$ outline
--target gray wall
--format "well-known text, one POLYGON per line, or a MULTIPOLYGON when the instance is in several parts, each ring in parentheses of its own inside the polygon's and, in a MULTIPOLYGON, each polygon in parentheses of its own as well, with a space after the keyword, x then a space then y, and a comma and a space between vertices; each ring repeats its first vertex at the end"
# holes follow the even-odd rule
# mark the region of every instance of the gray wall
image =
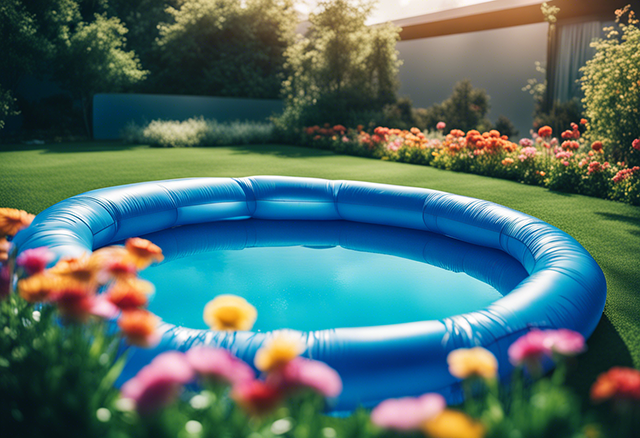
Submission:
POLYGON ((115 139, 120 138, 120 132, 129 122, 134 122, 140 125, 157 119, 172 120, 185 120, 192 117, 203 117, 207 119, 215 119, 220 122, 237 120, 264 121, 273 114, 283 110, 283 102, 278 100, 229 98, 166 95, 129 94, 97 94, 93 100, 93 134, 95 139, 115 139))
POLYGON ((527 136, 532 124, 533 100, 531 95, 521 90, 526 84, 528 78, 537 78, 539 82, 544 82, 544 76, 535 70, 535 61, 546 62, 547 23, 539 23, 529 25, 399 42, 397 46, 399 56, 404 62, 400 69, 399 77, 401 84, 399 95, 411 97, 415 107, 428 107, 449 97, 456 82, 466 78, 470 79, 473 86, 477 88, 484 88, 490 96, 491 109, 488 116, 494 123, 501 114, 507 116, 520 132, 520 136, 527 136))

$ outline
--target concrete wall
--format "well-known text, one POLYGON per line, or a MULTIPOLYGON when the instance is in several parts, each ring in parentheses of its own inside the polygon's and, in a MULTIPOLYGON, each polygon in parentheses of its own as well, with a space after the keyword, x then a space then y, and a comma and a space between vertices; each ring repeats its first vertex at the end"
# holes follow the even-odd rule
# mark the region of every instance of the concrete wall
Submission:
POLYGON ((95 139, 115 139, 120 138, 120 132, 129 122, 134 122, 140 125, 157 119, 172 120, 185 120, 192 117, 203 117, 207 119, 215 119, 220 122, 237 120, 264 121, 273 114, 283 110, 283 102, 278 100, 186 96, 134 94, 99 94, 93 97, 93 130, 95 139))
POLYGON ((527 135, 532 124, 533 100, 531 95, 521 90, 529 78, 537 78, 539 82, 544 82, 544 76, 535 70, 535 61, 546 63, 547 26, 546 22, 527 25, 468 33, 404 41, 398 42, 399 57, 405 62, 400 69, 399 77, 401 84, 399 95, 411 97, 415 107, 427 107, 441 102, 450 96, 454 85, 457 81, 468 78, 475 88, 483 88, 489 93, 491 109, 488 117, 495 123, 499 115, 505 115, 512 121, 522 136, 527 135))

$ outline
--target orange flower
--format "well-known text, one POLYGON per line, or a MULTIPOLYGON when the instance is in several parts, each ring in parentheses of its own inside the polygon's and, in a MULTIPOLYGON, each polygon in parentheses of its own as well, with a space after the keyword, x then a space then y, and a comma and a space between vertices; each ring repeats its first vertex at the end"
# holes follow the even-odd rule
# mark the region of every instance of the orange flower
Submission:
POLYGON ((138 308, 144 306, 148 303, 148 296, 153 292, 154 288, 152 284, 148 281, 136 278, 131 278, 122 280, 116 281, 107 293, 107 299, 119 308, 125 310, 138 308))
POLYGON ((485 434, 485 429, 483 425, 461 412, 448 409, 444 409, 440 414, 424 423, 422 429, 430 438, 482 438, 485 434))
POLYGON ((10 208, 0 208, 0 236, 4 236, 6 235, 13 236, 19 231, 29 226, 33 220, 35 216, 24 211, 10 208))
POLYGON ((10 248, 11 244, 9 243, 5 237, 0 237, 0 262, 3 262, 8 260, 8 255, 10 248))
POLYGON ((619 367, 614 367, 605 373, 599 375, 596 381, 591 388, 591 399, 596 402, 601 402, 609 399, 620 400, 629 400, 640 401, 640 371, 631 368, 619 367))
POLYGON ((59 260, 56 265, 47 271, 51 274, 56 275, 64 279, 73 280, 77 282, 93 285, 95 284, 97 271, 96 266, 91 262, 91 258, 87 254, 77 257, 65 257, 59 260))
POLYGON ((39 273, 18 281, 18 287, 19 295, 25 300, 32 303, 48 301, 52 293, 60 287, 62 281, 59 277, 45 273, 39 273))
POLYGON ((544 138, 545 137, 550 137, 552 134, 552 128, 549 126, 544 126, 540 128, 539 127, 538 134, 539 136, 544 138))
POLYGON ((146 310, 141 309, 125 310, 118 321, 118 325, 125 336, 128 344, 144 347, 148 347, 153 345, 159 341, 156 330, 160 322, 160 318, 146 310))
POLYGON ((111 246, 95 250, 91 256, 91 262, 98 272, 97 277, 99 283, 104 284, 111 280, 124 280, 134 278, 137 274, 137 267, 134 258, 126 248, 119 246, 111 246))
POLYGON ((146 239, 136 238, 129 238, 125 243, 126 248, 132 256, 135 264, 139 269, 143 269, 149 266, 153 262, 161 262, 164 258, 162 251, 159 247, 146 239))

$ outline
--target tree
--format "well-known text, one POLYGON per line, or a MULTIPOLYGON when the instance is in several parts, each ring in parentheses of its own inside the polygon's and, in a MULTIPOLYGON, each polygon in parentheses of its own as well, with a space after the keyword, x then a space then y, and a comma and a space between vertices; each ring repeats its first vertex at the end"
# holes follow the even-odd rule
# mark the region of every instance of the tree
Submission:
POLYGON ((376 26, 366 26, 365 22, 372 9, 372 2, 350 2, 346 0, 331 0, 318 3, 322 12, 309 15, 311 26, 306 37, 296 43, 286 53, 289 74, 282 86, 287 107, 280 121, 286 124, 301 125, 328 123, 352 124, 365 119, 369 120, 387 104, 395 102, 398 84, 397 74, 400 63, 395 46, 399 38, 399 28, 391 24, 376 26))
POLYGON ((140 63, 134 52, 124 50, 125 36, 127 29, 117 17, 108 18, 104 15, 96 15, 94 21, 90 23, 81 22, 70 37, 57 58, 58 63, 55 72, 55 77, 62 87, 71 93, 73 97, 80 100, 82 104, 85 127, 89 135, 91 135, 91 126, 89 120, 93 95, 100 92, 117 92, 144 79, 148 73, 141 69, 140 63))
POLYGON ((436 104, 426 110, 423 116, 425 120, 426 125, 430 127, 436 126, 439 121, 445 122, 448 128, 466 131, 473 129, 477 129, 483 131, 491 129, 491 123, 486 116, 489 110, 489 97, 485 90, 473 88, 472 84, 467 78, 455 84, 452 95, 440 104, 436 104))
POLYGON ((167 10, 173 20, 160 24, 156 48, 157 64, 152 71, 154 87, 173 93, 260 98, 275 98, 279 96, 282 78, 285 51, 293 40, 297 19, 292 0, 247 0, 244 7, 238 0, 184 0, 179 8, 171 8, 167 10))

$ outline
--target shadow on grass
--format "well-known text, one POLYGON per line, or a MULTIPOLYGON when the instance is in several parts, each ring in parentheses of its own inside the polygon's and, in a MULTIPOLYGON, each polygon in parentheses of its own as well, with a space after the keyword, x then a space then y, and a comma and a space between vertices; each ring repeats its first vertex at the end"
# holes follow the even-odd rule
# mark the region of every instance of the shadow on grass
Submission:
POLYGON ((615 366, 620 367, 633 367, 633 361, 628 348, 607 316, 603 314, 598 326, 588 341, 588 350, 577 358, 575 362, 570 364, 567 383, 581 399, 585 401, 589 399, 589 391, 591 386, 600 374, 615 366))
POLYGON ((337 155, 330 151, 289 145, 275 144, 266 144, 264 145, 248 145, 230 146, 233 150, 235 154, 252 154, 271 155, 279 157, 296 158, 332 156, 337 155))
POLYGON ((41 151, 45 154, 52 153, 56 154, 61 153, 97 152, 122 151, 146 146, 127 144, 115 141, 95 141, 91 142, 50 143, 44 144, 0 144, 0 152, 33 151, 41 151))
POLYGON ((605 212, 595 212, 595 214, 603 218, 603 219, 627 223, 635 226, 640 228, 640 210, 639 208, 636 215, 624 215, 615 213, 605 212))

